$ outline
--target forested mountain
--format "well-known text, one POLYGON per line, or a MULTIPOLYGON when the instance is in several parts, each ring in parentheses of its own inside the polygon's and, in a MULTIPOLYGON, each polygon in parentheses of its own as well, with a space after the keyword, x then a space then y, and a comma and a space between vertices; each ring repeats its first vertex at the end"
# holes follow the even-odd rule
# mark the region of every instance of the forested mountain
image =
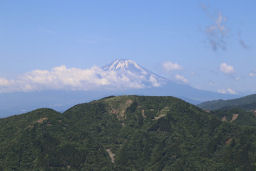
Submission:
POLYGON ((254 95, 250 95, 243 97, 235 99, 227 100, 219 100, 209 101, 199 104, 198 106, 204 109, 209 110, 227 109, 238 108, 243 109, 248 111, 251 110, 256 110, 256 94, 252 94, 254 95))
POLYGON ((198 105, 198 106, 207 111, 211 111, 211 113, 223 121, 230 122, 240 125, 249 126, 256 126, 256 95, 255 94, 231 100, 218 100, 205 102, 198 105))
POLYGON ((205 111, 195 106, 173 97, 126 96, 112 96, 99 100, 77 105, 62 113, 49 109, 40 109, 20 115, 14 116, 0 120, 0 170, 103 170, 115 170, 119 171, 132 170, 167 170, 187 171, 200 170, 242 170, 256 170, 256 129, 253 124, 248 125, 244 124, 237 124, 227 121, 221 121, 220 117, 216 114, 205 111))

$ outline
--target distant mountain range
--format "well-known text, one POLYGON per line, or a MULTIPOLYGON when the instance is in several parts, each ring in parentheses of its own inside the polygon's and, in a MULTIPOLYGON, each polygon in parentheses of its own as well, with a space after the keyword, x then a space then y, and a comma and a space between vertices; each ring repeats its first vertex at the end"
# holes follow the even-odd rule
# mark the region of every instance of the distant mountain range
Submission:
POLYGON ((198 105, 198 107, 199 107, 211 113, 218 118, 224 122, 228 122, 234 124, 246 126, 256 126, 256 94, 252 94, 254 95, 250 95, 239 98, 228 100, 217 100, 205 102, 198 105))
MULTIPOLYGON (((78 103, 87 102, 91 100, 113 95, 132 95, 134 94, 139 95, 162 96, 175 96, 183 99, 191 103, 196 104, 204 101, 218 99, 229 99, 237 96, 232 95, 228 95, 196 89, 186 84, 180 84, 167 79, 156 74, 148 70, 131 60, 120 59, 122 60, 116 60, 112 63, 103 67, 102 70, 106 71, 108 79, 113 81, 113 83, 105 86, 102 86, 97 89, 84 91, 66 90, 45 90, 29 92, 4 93, 0 94, 0 117, 4 117, 10 115, 24 112, 41 107, 49 107, 59 111, 64 111, 69 107, 78 103)), ((98 77, 104 77, 104 74, 99 74, 98 77)))
POLYGON ((125 96, 111 96, 98 100, 76 105, 62 113, 57 112, 51 109, 39 109, 23 114, 6 118, 0 120, 0 170, 45 170, 49 171, 62 170, 85 170, 106 171, 153 170, 174 171, 193 170, 223 170, 254 171, 256 160, 256 117, 248 114, 243 120, 244 113, 222 113, 222 118, 216 117, 215 113, 207 112, 195 106, 177 98, 171 97, 125 96), (245 122, 247 118, 251 119, 250 123, 245 122), (234 122, 241 117, 240 122, 234 122))
POLYGON ((235 99, 227 100, 216 100, 204 102, 198 105, 200 107, 207 110, 213 110, 228 109, 232 109, 237 108, 249 111, 252 110, 256 110, 256 94, 252 94, 254 95, 250 95, 235 99))

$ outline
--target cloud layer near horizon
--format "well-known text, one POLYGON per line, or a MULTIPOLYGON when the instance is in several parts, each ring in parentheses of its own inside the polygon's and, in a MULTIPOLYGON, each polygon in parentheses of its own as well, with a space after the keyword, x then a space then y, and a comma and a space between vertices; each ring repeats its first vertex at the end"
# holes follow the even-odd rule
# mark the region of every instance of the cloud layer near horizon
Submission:
POLYGON ((99 67, 95 66, 88 69, 68 68, 64 65, 55 67, 50 70, 35 70, 24 74, 15 79, 8 79, 0 77, 0 93, 7 92, 17 92, 21 91, 24 92, 42 90, 81 90, 83 91, 104 89, 111 90, 120 89, 139 88, 143 88, 149 85, 156 87, 160 86, 160 82, 153 76, 155 75, 150 75, 148 79, 142 75, 136 75, 131 73, 125 74, 121 74, 117 72, 109 70, 105 70, 99 67))
POLYGON ((228 89, 219 89, 218 92, 222 94, 236 94, 236 91, 230 88, 226 88, 228 89))

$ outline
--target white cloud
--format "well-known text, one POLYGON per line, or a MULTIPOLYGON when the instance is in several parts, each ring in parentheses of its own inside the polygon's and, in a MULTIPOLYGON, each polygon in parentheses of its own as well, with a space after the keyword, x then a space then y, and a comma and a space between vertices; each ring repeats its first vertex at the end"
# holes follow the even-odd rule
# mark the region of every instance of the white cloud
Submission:
POLYGON ((175 77, 176 79, 183 82, 184 83, 188 83, 188 81, 184 76, 177 74, 175 77))
POLYGON ((219 89, 218 92, 224 94, 236 94, 236 91, 232 90, 234 89, 228 88, 226 89, 219 89))
POLYGON ((164 62, 162 66, 163 66, 164 70, 169 72, 170 71, 177 70, 181 70, 182 69, 182 65, 181 67, 178 63, 172 63, 174 62, 166 61, 168 62, 164 62))
POLYGON ((221 72, 226 73, 224 74, 229 74, 234 73, 235 69, 234 71, 234 67, 225 63, 221 63, 219 68, 221 72))
POLYGON ((1 78, 0 76, 0 86, 7 86, 11 84, 12 83, 8 80, 4 78, 1 78))
POLYGON ((255 77, 256 75, 256 73, 254 72, 252 72, 250 73, 249 74, 250 77, 255 77))
POLYGON ((148 78, 143 75, 139 75, 132 73, 122 74, 115 71, 109 70, 105 70, 99 67, 95 66, 88 69, 72 68, 68 68, 63 65, 61 66, 55 67, 49 70, 36 70, 23 74, 15 79, 9 80, 4 78, 0 78, 0 92, 17 92, 21 91, 25 92, 29 91, 46 90, 81 90, 85 91, 89 90, 104 89, 110 90, 136 88, 143 88, 149 86, 159 87, 161 83, 159 81, 155 76, 150 74, 148 78))
POLYGON ((36 89, 44 88, 57 89, 65 89, 70 88, 74 90, 88 90, 95 89, 102 86, 106 87, 110 86, 114 84, 120 87, 124 86, 131 88, 139 88, 142 86, 135 82, 133 82, 128 78, 124 76, 120 77, 113 71, 105 71, 100 68, 95 66, 89 69, 70 68, 66 68, 66 66, 60 66, 56 67, 49 71, 45 70, 36 70, 31 72, 24 75, 22 79, 23 80, 29 83, 36 89))
POLYGON ((56 67, 49 71, 47 70, 36 70, 26 74, 21 79, 32 84, 36 87, 36 85, 45 86, 49 88, 57 88, 55 89, 69 87, 79 89, 85 89, 92 88, 89 86, 102 86, 110 84, 108 78, 111 74, 112 73, 106 74, 101 68, 95 67, 88 69, 70 68, 66 68, 67 67, 63 65, 63 66, 56 67), (86 81, 86 84, 82 84, 85 83, 86 81))
POLYGON ((150 79, 150 81, 154 87, 159 87, 160 85, 160 84, 155 77, 151 75, 149 81, 150 79))

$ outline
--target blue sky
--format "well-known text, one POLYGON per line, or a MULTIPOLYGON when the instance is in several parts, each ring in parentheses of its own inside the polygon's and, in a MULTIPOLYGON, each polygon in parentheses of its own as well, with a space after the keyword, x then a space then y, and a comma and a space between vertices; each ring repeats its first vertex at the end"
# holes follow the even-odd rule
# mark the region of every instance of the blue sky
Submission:
POLYGON ((117 58, 125 58, 133 60, 154 72, 173 80, 177 80, 177 75, 181 76, 187 80, 186 84, 202 89, 227 93, 251 93, 256 91, 256 43, 256 34, 255 11, 256 1, 250 0, 238 1, 224 0, 165 0, 159 1, 141 0, 117 1, 119 0, 97 1, 78 0, 74 1, 66 0, 29 0, 17 1, 1 0, 0 5, 0 86, 8 87, 12 85, 7 83, 35 70, 47 70, 64 65, 68 68, 76 68, 85 69, 94 66, 102 66, 110 63, 117 58))

